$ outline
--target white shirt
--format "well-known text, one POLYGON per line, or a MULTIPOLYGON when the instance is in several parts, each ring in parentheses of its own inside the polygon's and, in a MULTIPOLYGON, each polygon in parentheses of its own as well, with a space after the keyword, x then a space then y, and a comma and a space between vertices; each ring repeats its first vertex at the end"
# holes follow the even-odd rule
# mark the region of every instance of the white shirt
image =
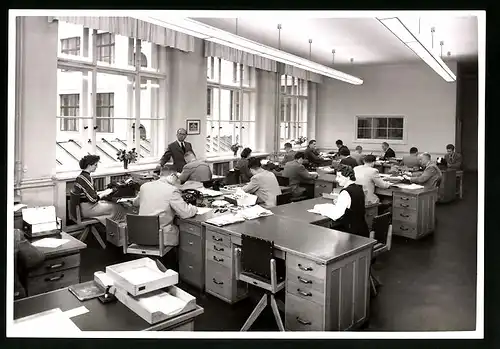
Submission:
POLYGON ((322 215, 327 217, 333 220, 337 220, 342 217, 345 213, 346 209, 350 208, 351 204, 351 200, 350 196, 347 191, 343 190, 338 196, 336 204, 332 205, 315 205, 315 210, 318 210, 322 215))
POLYGON ((184 142, 182 142, 178 141, 179 146, 182 148, 184 144, 184 142))

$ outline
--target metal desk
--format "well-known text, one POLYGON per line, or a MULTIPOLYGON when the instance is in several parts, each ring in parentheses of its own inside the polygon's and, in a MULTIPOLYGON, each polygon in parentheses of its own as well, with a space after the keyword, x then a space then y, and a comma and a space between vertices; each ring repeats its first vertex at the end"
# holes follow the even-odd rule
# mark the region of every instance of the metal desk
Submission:
POLYGON ((198 305, 195 310, 153 325, 149 324, 119 301, 112 303, 102 304, 97 298, 81 302, 66 288, 27 298, 14 302, 14 319, 18 319, 52 309, 59 308, 64 312, 84 305, 90 312, 71 318, 75 325, 83 331, 169 331, 173 330, 178 331, 192 331, 195 318, 204 312, 203 308, 198 305))

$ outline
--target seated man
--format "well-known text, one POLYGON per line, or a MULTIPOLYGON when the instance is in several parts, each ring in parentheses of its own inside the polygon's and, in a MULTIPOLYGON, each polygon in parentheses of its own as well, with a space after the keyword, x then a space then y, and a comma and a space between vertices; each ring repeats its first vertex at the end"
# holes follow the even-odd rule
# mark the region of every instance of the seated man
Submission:
POLYGON ((383 152, 381 156, 381 160, 387 160, 387 159, 396 157, 394 150, 392 150, 387 142, 383 142, 382 145, 383 152))
POLYGON ((177 246, 179 232, 178 227, 173 224, 174 216, 177 215, 181 218, 187 218, 195 216, 197 212, 197 207, 186 203, 183 199, 180 190, 175 186, 180 184, 176 174, 171 174, 167 168, 163 167, 160 174, 160 179, 145 183, 141 187, 139 194, 134 201, 134 205, 139 207, 139 215, 159 215, 160 226, 163 230, 165 245, 172 246, 177 246))
POLYGON ((184 157, 187 165, 184 165, 182 172, 179 177, 181 184, 184 184, 187 180, 191 181, 202 182, 208 181, 212 179, 212 173, 210 167, 206 162, 202 160, 198 160, 193 152, 187 152, 184 157))
POLYGON ((344 148, 340 148, 339 153, 340 159, 340 164, 349 166, 353 168, 357 166, 358 166, 358 164, 356 160, 350 156, 350 150, 346 147, 342 147, 344 148))
POLYGON ((447 152, 445 155, 445 159, 448 168, 459 170, 461 169, 462 159, 462 158, 461 154, 455 152, 455 148, 453 144, 448 144, 446 147, 447 152))
POLYGON ((442 174, 436 163, 431 161, 431 155, 427 153, 423 153, 421 156, 420 163, 424 169, 423 173, 416 175, 412 175, 411 178, 409 173, 405 174, 404 178, 412 182, 417 184, 422 185, 427 189, 436 188, 438 181, 442 178, 442 174))
POLYGON ((292 150, 292 144, 287 142, 287 143, 284 144, 285 152, 284 158, 283 159, 280 164, 283 166, 287 163, 294 160, 294 156, 296 152, 292 150))
POLYGON ((364 165, 358 166, 354 168, 354 171, 356 179, 356 184, 362 185, 365 195, 365 203, 370 204, 379 203, 380 201, 378 197, 375 193, 375 187, 386 189, 390 187, 391 183, 383 180, 380 176, 378 170, 373 167, 375 162, 375 155, 366 155, 364 161, 364 165))
POLYGON ((319 153, 316 148, 316 141, 314 140, 310 140, 308 146, 304 152, 304 157, 311 165, 318 166, 322 164, 322 159, 319 155, 319 153))
POLYGON ((351 152, 351 157, 355 159, 357 161, 358 165, 362 165, 363 163, 363 156, 362 151, 363 151, 362 147, 358 145, 359 146, 356 146, 355 150, 352 154, 351 152))
POLYGON ((418 157, 418 149, 415 147, 411 147, 410 151, 410 155, 403 156, 402 165, 407 167, 411 169, 415 168, 419 168, 420 164, 420 161, 418 157))
POLYGON ((297 152, 294 157, 294 161, 288 162, 285 166, 283 172, 283 176, 289 178, 289 184, 292 189, 292 197, 298 197, 302 195, 306 189, 300 186, 301 181, 309 181, 317 178, 319 174, 310 174, 306 169, 303 164, 304 158, 304 152, 297 152))
POLYGON ((263 203, 262 207, 271 208, 276 206, 276 197, 281 194, 281 190, 275 175, 271 172, 266 170, 261 167, 260 159, 254 158, 250 158, 248 164, 252 176, 249 183, 242 187, 242 190, 247 193, 256 195, 258 198, 257 203, 263 203))

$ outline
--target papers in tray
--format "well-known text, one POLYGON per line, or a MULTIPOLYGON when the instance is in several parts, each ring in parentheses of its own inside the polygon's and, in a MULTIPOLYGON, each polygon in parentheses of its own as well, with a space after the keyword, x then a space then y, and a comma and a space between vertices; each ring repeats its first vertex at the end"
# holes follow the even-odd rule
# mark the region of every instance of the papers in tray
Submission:
POLYGON ((223 194, 222 192, 213 190, 211 189, 204 188, 200 188, 197 190, 205 196, 209 197, 213 197, 222 196, 223 194))
POLYGON ((197 209, 197 215, 202 215, 211 211, 212 209, 213 208, 199 207, 197 209))
POLYGON ((238 211, 237 215, 241 216, 247 220, 255 219, 261 217, 269 216, 274 214, 272 212, 266 209, 265 209, 259 205, 254 205, 256 206, 251 207, 238 211))
POLYGON ((218 226, 223 226, 236 223, 245 221, 245 220, 242 216, 238 216, 231 213, 229 214, 221 215, 210 219, 205 222, 211 224, 218 226))
POLYGON ((401 183, 397 184, 394 184, 394 186, 402 189, 413 190, 419 189, 423 189, 424 187, 424 186, 413 183, 411 184, 406 184, 401 183))
POLYGON ((48 238, 42 238, 44 239, 37 240, 31 243, 31 245, 36 247, 51 248, 56 248, 70 241, 66 239, 48 238))

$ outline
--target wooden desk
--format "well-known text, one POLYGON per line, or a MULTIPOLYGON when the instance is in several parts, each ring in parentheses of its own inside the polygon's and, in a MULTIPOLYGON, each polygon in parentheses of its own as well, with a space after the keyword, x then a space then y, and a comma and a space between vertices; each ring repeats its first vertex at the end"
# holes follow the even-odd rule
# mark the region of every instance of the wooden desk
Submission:
MULTIPOLYGON (((70 240, 57 248, 39 247, 36 248, 45 255, 45 260, 42 265, 37 268, 32 270, 28 273, 23 281, 26 288, 27 295, 31 296, 69 286, 80 282, 80 251, 88 246, 79 240, 64 232, 61 232, 60 239, 70 240)), ((32 239, 29 241, 33 242, 39 239, 32 239)))
POLYGON ((199 306, 192 311, 156 324, 152 325, 145 321, 126 306, 118 301, 104 305, 97 298, 81 302, 66 288, 31 297, 25 298, 14 302, 14 320, 56 308, 65 311, 84 306, 90 311, 86 313, 72 318, 71 319, 81 331, 193 331, 195 318, 204 312, 203 308, 199 306))
POLYGON ((368 318, 369 304, 369 274, 372 250, 375 240, 369 239, 274 215, 223 227, 218 227, 203 223, 206 230, 206 272, 205 276, 206 292, 232 304, 247 296, 247 285, 237 279, 240 261, 240 250, 242 234, 273 240, 275 245, 275 256, 285 259, 287 270, 285 313, 285 326, 287 330, 300 331, 326 331, 347 330, 361 325, 368 318))
POLYGON ((456 191, 457 181, 457 171, 454 169, 441 169, 442 175, 441 183, 439 188, 438 195, 438 202, 445 203, 450 202, 455 200, 457 195, 456 196, 457 190, 456 191))

